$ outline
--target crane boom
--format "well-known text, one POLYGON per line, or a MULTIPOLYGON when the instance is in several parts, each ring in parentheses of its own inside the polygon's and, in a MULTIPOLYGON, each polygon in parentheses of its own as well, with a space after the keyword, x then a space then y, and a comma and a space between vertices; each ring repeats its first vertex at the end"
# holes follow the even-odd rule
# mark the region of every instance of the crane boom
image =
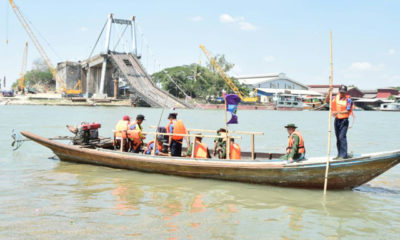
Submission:
POLYGON ((22 63, 20 76, 19 81, 19 88, 21 92, 24 92, 24 78, 26 70, 27 61, 28 49, 28 42, 26 42, 23 54, 23 59, 22 63))
POLYGON ((9 0, 9 2, 12 8, 18 19, 24 28, 40 54, 53 76, 56 80, 59 85, 59 87, 61 91, 65 91, 66 87, 64 82, 60 75, 59 75, 57 70, 55 68, 50 59, 44 50, 39 41, 34 34, 29 25, 20 11, 16 4, 15 4, 13 0, 9 0))
POLYGON ((200 45, 200 47, 207 57, 211 65, 216 69, 218 73, 221 77, 231 89, 234 93, 238 95, 242 101, 247 102, 255 102, 257 101, 257 97, 247 97, 243 96, 243 95, 239 89, 234 83, 230 77, 228 76, 227 75, 220 65, 217 62, 215 58, 211 56, 211 55, 208 51, 204 46, 205 45, 200 45))

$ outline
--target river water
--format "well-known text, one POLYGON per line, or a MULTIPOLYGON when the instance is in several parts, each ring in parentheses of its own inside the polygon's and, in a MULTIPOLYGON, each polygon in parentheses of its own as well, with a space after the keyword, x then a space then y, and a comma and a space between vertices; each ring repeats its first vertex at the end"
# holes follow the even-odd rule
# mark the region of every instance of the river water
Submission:
MULTIPOLYGON (((132 116, 141 113, 146 116, 145 130, 150 130, 148 126, 157 124, 162 109, 132 108, 29 106, 0 106, 0 230, 0 239, 203 239, 400 239, 400 166, 396 166, 374 180, 352 191, 329 191, 325 201, 321 190, 292 189, 258 185, 168 176, 64 162, 48 158, 54 156, 51 151, 35 143, 27 142, 18 150, 13 152, 10 146, 12 129, 27 130, 48 137, 68 134, 65 124, 78 124, 82 121, 97 121, 102 123, 101 136, 111 136, 115 123, 125 114, 132 116)), ((287 133, 283 126, 287 123, 296 123, 305 138, 308 157, 326 155, 327 148, 328 112, 238 111, 240 124, 230 127, 234 129, 265 132, 265 136, 257 136, 255 142, 257 151, 282 152, 287 142, 287 133)), ((400 149, 399 139, 400 133, 398 126, 400 114, 387 112, 357 112, 353 128, 348 132, 349 150, 355 154, 400 149)), ((214 129, 224 126, 224 112, 220 110, 177 110, 187 127, 214 129)), ((243 151, 251 149, 248 136, 239 141, 243 151)), ((162 124, 167 125, 167 109, 162 118, 162 124)), ((336 154, 334 137, 332 155, 336 154)))

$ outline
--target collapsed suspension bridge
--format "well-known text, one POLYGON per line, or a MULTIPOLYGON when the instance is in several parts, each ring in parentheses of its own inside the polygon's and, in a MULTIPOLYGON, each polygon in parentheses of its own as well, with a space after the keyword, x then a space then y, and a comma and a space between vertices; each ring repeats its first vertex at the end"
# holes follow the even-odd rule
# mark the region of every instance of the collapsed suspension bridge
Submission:
MULTIPOLYGON (((92 96, 95 98, 106 98, 110 96, 117 97, 119 90, 119 85, 124 82, 125 88, 129 88, 132 101, 136 102, 143 101, 152 107, 185 108, 191 108, 191 105, 177 98, 156 86, 140 60, 137 49, 136 26, 135 16, 128 20, 115 18, 110 14, 100 34, 92 51, 86 60, 75 62, 68 61, 59 63, 55 69, 51 63, 50 59, 42 47, 18 8, 12 0, 8 0, 21 23, 51 71, 56 80, 56 88, 65 94, 79 86, 79 93, 84 93, 87 97, 92 96), (130 27, 131 49, 126 52, 119 52, 115 50, 128 27, 130 27), (125 26, 123 31, 112 52, 110 48, 110 41, 112 33, 112 26, 115 24, 125 26), (92 56, 99 40, 105 29, 105 42, 104 51, 99 54, 92 56)), ((170 80, 181 89, 171 77, 170 80)))

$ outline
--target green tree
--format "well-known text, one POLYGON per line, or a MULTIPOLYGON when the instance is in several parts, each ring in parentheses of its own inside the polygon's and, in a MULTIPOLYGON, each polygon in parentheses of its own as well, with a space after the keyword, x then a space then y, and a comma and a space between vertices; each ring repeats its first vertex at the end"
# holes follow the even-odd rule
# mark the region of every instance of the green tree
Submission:
MULTIPOLYGON (((153 74, 153 80, 157 83, 161 83, 163 89, 166 90, 173 95, 182 98, 186 95, 175 85, 177 85, 188 95, 194 98, 198 98, 205 99, 209 96, 221 96, 222 89, 231 92, 232 92, 225 82, 211 66, 204 67, 198 64, 190 64, 192 65, 175 66, 177 67, 168 68, 153 74), (168 77, 172 77, 172 80, 168 77)), ((246 86, 242 85, 235 79, 233 79, 235 84, 244 94, 248 94, 248 90, 246 86)), ((233 67, 233 64, 220 64, 225 69, 229 69, 233 67)))
POLYGON ((42 60, 38 59, 33 62, 33 66, 32 70, 28 71, 25 75, 24 81, 24 85, 30 87, 35 87, 39 86, 45 89, 50 90, 54 90, 55 88, 55 81, 52 74, 45 63, 42 60))

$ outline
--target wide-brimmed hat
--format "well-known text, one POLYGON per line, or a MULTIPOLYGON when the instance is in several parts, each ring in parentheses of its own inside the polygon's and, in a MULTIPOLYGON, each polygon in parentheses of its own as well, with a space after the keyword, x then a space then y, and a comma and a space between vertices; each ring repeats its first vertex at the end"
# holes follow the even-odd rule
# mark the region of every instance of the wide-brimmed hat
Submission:
POLYGON ((145 116, 141 114, 139 114, 138 116, 137 114, 136 120, 145 120, 145 116))
POLYGON ((169 113, 168 118, 168 119, 172 118, 176 119, 176 118, 178 114, 179 113, 169 113))
POLYGON ((287 128, 297 128, 297 126, 295 124, 291 123, 289 124, 288 124, 284 127, 287 128))
POLYGON ((339 92, 342 93, 346 93, 347 91, 347 86, 343 85, 342 84, 339 88, 339 92))

